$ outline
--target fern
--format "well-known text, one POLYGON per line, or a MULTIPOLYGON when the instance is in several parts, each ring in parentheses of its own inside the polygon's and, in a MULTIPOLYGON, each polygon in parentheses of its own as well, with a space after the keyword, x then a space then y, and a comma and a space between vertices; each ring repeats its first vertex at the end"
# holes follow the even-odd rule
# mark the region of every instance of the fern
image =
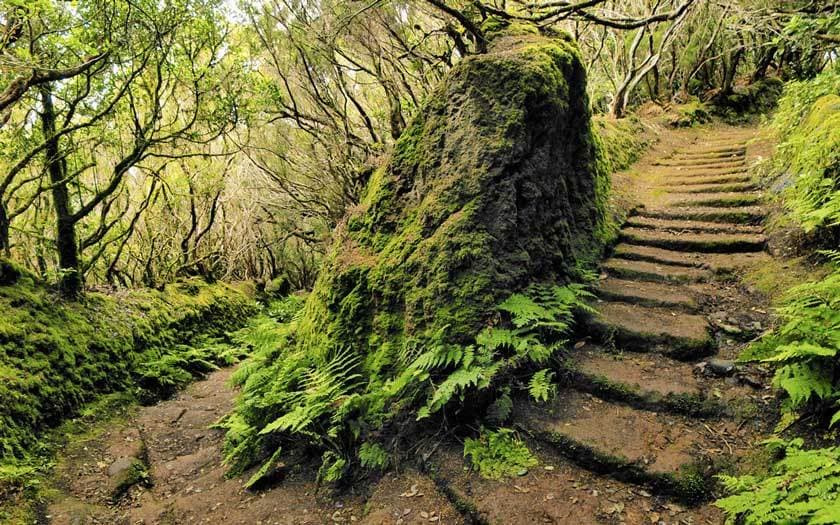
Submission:
MULTIPOLYGON (((314 348, 295 340, 299 319, 283 325, 275 320, 289 318, 272 311, 254 321, 247 329, 234 335, 236 340, 253 353, 232 379, 242 390, 234 416, 219 424, 228 429, 224 451, 232 472, 240 472, 268 454, 272 458, 257 471, 255 483, 279 461, 279 450, 306 443, 325 452, 319 479, 332 482, 341 478, 355 463, 366 469, 382 469, 391 463, 390 452, 373 438, 372 429, 381 429, 407 411, 420 420, 491 394, 497 399, 487 411, 489 421, 498 425, 508 418, 512 409, 511 388, 527 389, 536 399, 547 400, 555 392, 550 371, 537 369, 564 345, 563 336, 571 329, 574 311, 584 307, 588 294, 581 285, 565 286, 533 286, 505 300, 494 314, 500 321, 476 334, 473 344, 456 344, 452 341, 463 341, 463 334, 449 334, 446 326, 425 337, 416 336, 402 341, 402 348, 396 348, 387 341, 372 359, 350 347, 336 351, 314 348), (531 376, 528 385, 520 385, 520 378, 531 376)), ((490 439, 491 443, 507 444, 511 437, 503 432, 490 439)), ((518 445, 511 450, 522 452, 518 445)))
POLYGON ((840 386, 838 382, 840 367, 840 270, 836 270, 822 281, 802 284, 787 291, 783 299, 783 304, 777 311, 782 322, 780 327, 767 335, 747 349, 741 359, 768 363, 777 366, 774 376, 774 385, 784 390, 789 397, 783 408, 789 412, 813 408, 820 410, 840 399, 840 386))
POLYGON ((383 469, 387 467, 390 460, 387 451, 379 445, 375 443, 366 442, 362 444, 359 450, 358 455, 361 466, 372 469, 383 469))
POLYGON ((483 430, 477 439, 469 438, 464 441, 464 456, 470 458, 472 464, 481 475, 490 479, 499 479, 520 474, 525 470, 538 464, 537 460, 523 442, 517 438, 513 430, 503 428, 496 431, 487 431, 483 430))
POLYGON ((729 496, 715 503, 728 514, 727 523, 743 523, 747 525, 766 525, 782 523, 824 524, 840 522, 840 447, 809 450, 802 449, 802 439, 785 442, 777 439, 768 441, 767 445, 785 454, 783 458, 775 462, 765 477, 747 476, 736 477, 720 476, 723 485, 729 496))
POLYGON ((552 398, 555 393, 556 389, 555 385, 551 382, 554 374, 550 371, 546 369, 542 369, 534 374, 529 382, 528 389, 531 396, 534 400, 545 402, 552 398))
POLYGON ((510 395, 510 387, 504 388, 498 398, 488 407, 486 418, 488 422, 494 425, 500 425, 507 421, 512 412, 513 406, 513 401, 510 395))

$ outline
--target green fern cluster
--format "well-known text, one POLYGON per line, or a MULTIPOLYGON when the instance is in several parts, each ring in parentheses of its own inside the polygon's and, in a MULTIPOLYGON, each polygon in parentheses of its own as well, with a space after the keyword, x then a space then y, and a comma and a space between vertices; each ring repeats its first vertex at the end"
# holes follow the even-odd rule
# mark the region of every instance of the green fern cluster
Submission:
POLYGON ((784 195, 784 202, 792 218, 808 232, 840 226, 840 69, 835 68, 824 72, 812 80, 792 82, 787 85, 771 124, 780 140, 777 152, 774 156, 775 172, 793 175, 792 183, 784 195))
POLYGON ((765 477, 745 476, 737 477, 721 476, 725 488, 731 495, 716 502, 728 515, 727 524, 761 525, 792 524, 825 525, 840 523, 840 447, 811 450, 804 450, 800 439, 787 442, 776 439, 768 442, 769 446, 784 454, 765 477))
MULTIPOLYGON (((806 409, 822 412, 833 407, 830 425, 836 424, 840 419, 840 262, 838 262, 835 271, 820 281, 801 284, 786 292, 783 305, 777 312, 782 321, 781 326, 747 349, 741 359, 749 361, 761 361, 775 365, 774 385, 786 391, 788 397, 783 407, 784 415, 783 424, 793 419, 799 411, 806 409)), ((837 252, 825 252, 828 257, 840 260, 840 256, 837 252)))
POLYGON ((469 457, 474 468, 484 477, 497 480, 506 477, 518 475, 528 468, 535 466, 538 462, 525 444, 516 435, 512 429, 502 428, 495 431, 482 430, 480 436, 476 439, 469 438, 465 440, 464 449, 464 456, 469 457))
MULTIPOLYGON (((236 410, 221 424, 227 429, 226 456, 232 473, 239 473, 265 458, 273 464, 281 448, 306 444, 323 452, 320 479, 337 482, 356 464, 368 469, 381 469, 391 462, 393 442, 384 443, 389 425, 431 418, 447 410, 471 410, 477 397, 495 399, 487 410, 489 421, 500 425, 511 412, 510 387, 524 379, 534 399, 546 400, 553 394, 552 375, 543 365, 563 344, 562 335, 571 328, 574 310, 586 307, 583 301, 589 294, 579 285, 567 286, 534 286, 503 301, 489 326, 482 330, 470 345, 456 345, 445 327, 424 340, 414 338, 401 341, 398 348, 392 340, 381 343, 378 351, 362 356, 350 347, 322 354, 296 342, 296 321, 284 326, 266 318, 253 324, 245 336, 245 342, 254 349, 253 356, 241 366, 232 380, 243 388, 236 410)), ((271 471, 266 463, 257 473, 271 471)), ((249 485, 260 480, 253 476, 249 485)))

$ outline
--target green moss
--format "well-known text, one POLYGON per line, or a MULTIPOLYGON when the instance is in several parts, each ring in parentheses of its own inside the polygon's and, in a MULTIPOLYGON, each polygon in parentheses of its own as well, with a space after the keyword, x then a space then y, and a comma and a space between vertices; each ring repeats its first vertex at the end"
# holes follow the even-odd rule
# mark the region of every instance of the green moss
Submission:
MULTIPOLYGON (((596 144, 600 152, 599 158, 600 172, 613 173, 627 169, 642 155, 649 145, 649 141, 643 125, 637 117, 630 117, 619 120, 603 117, 593 119, 593 132, 596 144)), ((611 189, 609 178, 598 179, 599 186, 598 193, 609 197, 599 202, 603 210, 603 219, 595 233, 601 246, 612 246, 618 239, 620 229, 626 220, 631 206, 627 206, 628 197, 611 189)), ((593 263, 597 261, 587 261, 593 263)))
POLYGON ((76 414, 82 405, 92 400, 99 394, 126 389, 136 384, 138 367, 182 344, 195 341, 201 336, 220 336, 243 321, 252 311, 253 290, 194 281, 172 284, 162 291, 146 290, 122 294, 118 296, 90 293, 80 302, 64 302, 43 285, 28 277, 20 279, 12 286, 0 286, 0 393, 0 456, 5 459, 24 458, 37 442, 38 432, 76 414))
POLYGON ((495 16, 489 16, 480 27, 488 41, 503 36, 520 36, 539 35, 540 31, 536 25, 527 22, 515 20, 505 20, 495 16))
POLYGON ((708 123, 711 119, 711 109, 708 105, 695 98, 688 102, 676 105, 672 108, 672 115, 668 122, 670 126, 679 128, 686 127, 691 127, 697 124, 708 123))

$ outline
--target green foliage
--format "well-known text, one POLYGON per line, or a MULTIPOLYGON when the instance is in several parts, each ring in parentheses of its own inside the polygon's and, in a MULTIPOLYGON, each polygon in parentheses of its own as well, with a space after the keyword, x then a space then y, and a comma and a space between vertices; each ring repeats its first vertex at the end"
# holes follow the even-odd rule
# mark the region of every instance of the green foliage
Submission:
POLYGON ((378 444, 366 442, 361 445, 358 453, 360 464, 364 467, 370 469, 383 469, 388 466, 390 459, 388 452, 378 444))
POLYGON ((546 369, 542 369, 534 374, 529 382, 528 389, 531 396, 534 400, 545 402, 551 399, 556 392, 556 386, 552 382, 554 373, 546 369))
POLYGON ((37 433, 76 414, 83 405, 101 394, 142 386, 137 392, 148 399, 167 395, 192 377, 236 358, 236 354, 217 344, 215 339, 225 335, 225 329, 243 322, 254 310, 248 287, 238 289, 225 285, 211 285, 195 280, 169 285, 163 291, 141 290, 116 296, 92 293, 82 302, 62 302, 45 286, 26 276, 10 286, 0 286, 0 398, 0 456, 4 459, 23 458, 38 444, 37 433))
POLYGON ((835 68, 807 81, 792 82, 787 85, 771 124, 781 141, 774 157, 774 168, 777 173, 789 173, 794 177, 784 196, 784 203, 792 218, 808 232, 840 227, 840 70, 835 68))
POLYGON ((281 323, 286 323, 292 321, 301 311, 305 303, 306 295, 292 294, 280 299, 272 301, 267 307, 266 314, 270 317, 281 323))
POLYGON ((730 495, 715 503, 728 514, 727 524, 741 523, 748 525, 800 524, 819 525, 835 524, 840 522, 840 447, 809 450, 802 449, 802 439, 786 442, 776 439, 768 442, 768 446, 783 454, 782 458, 773 464, 770 472, 763 476, 748 475, 738 477, 720 476, 725 488, 730 495))
MULTIPOLYGON (((767 335, 747 349, 741 359, 770 363, 777 366, 773 383, 789 395, 783 409, 790 414, 807 408, 820 409, 835 405, 835 412, 832 423, 840 419, 840 386, 838 382, 840 367, 840 269, 838 265, 838 269, 820 281, 804 283, 788 290, 783 297, 783 304, 777 311, 782 323, 780 327, 767 335)), ((837 256, 837 252, 827 252, 829 256, 837 256)))
POLYGON ((489 431, 483 430, 477 439, 469 438, 464 441, 464 456, 469 458, 475 469, 484 477, 497 480, 506 477, 520 475, 525 470, 538 464, 537 460, 532 454, 528 448, 516 435, 512 429, 502 428, 495 431, 489 431))
POLYGON ((673 127, 690 127, 699 124, 708 123, 711 119, 711 108, 697 98, 682 104, 677 105, 673 108, 675 113, 669 121, 669 125, 673 127))
POLYGON ((410 417, 420 421, 445 411, 459 411, 473 404, 467 401, 489 393, 494 400, 487 410, 488 422, 500 425, 511 413, 510 386, 518 376, 531 376, 526 388, 536 399, 547 400, 554 390, 550 371, 536 368, 550 358, 565 342, 560 338, 570 329, 574 311, 586 307, 583 301, 590 295, 579 285, 557 286, 533 285, 521 294, 513 294, 499 305, 497 325, 485 328, 475 338, 473 343, 465 346, 448 343, 445 328, 428 341, 424 351, 415 340, 406 340, 402 351, 387 349, 392 365, 369 367, 348 349, 320 356, 293 343, 301 319, 281 326, 266 316, 259 317, 238 337, 253 349, 253 356, 239 368, 232 380, 243 388, 236 410, 220 424, 227 429, 226 456, 232 473, 240 473, 268 454, 272 464, 276 462, 275 452, 279 447, 310 445, 323 451, 321 480, 335 481, 341 478, 355 460, 366 469, 382 469, 391 462, 391 453, 375 440, 390 423, 410 417))

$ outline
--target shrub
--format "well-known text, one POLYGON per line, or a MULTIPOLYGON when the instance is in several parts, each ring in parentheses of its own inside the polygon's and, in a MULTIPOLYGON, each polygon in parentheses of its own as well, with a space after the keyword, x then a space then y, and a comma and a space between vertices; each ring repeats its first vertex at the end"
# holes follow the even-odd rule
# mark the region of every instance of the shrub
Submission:
POLYGON ((775 365, 774 385, 788 393, 783 409, 786 416, 783 421, 789 421, 802 409, 821 410, 834 405, 835 412, 829 424, 840 421, 840 348, 840 265, 837 270, 820 281, 804 283, 789 290, 784 294, 782 306, 776 310, 781 320, 781 326, 752 345, 742 356, 742 360, 761 361, 775 365))
POLYGON ((791 185, 783 196, 785 205, 792 218, 808 232, 840 226, 840 70, 830 70, 809 81, 792 82, 786 86, 777 111, 771 123, 780 141, 777 152, 774 156, 774 168, 777 173, 789 173, 792 177, 791 185))

